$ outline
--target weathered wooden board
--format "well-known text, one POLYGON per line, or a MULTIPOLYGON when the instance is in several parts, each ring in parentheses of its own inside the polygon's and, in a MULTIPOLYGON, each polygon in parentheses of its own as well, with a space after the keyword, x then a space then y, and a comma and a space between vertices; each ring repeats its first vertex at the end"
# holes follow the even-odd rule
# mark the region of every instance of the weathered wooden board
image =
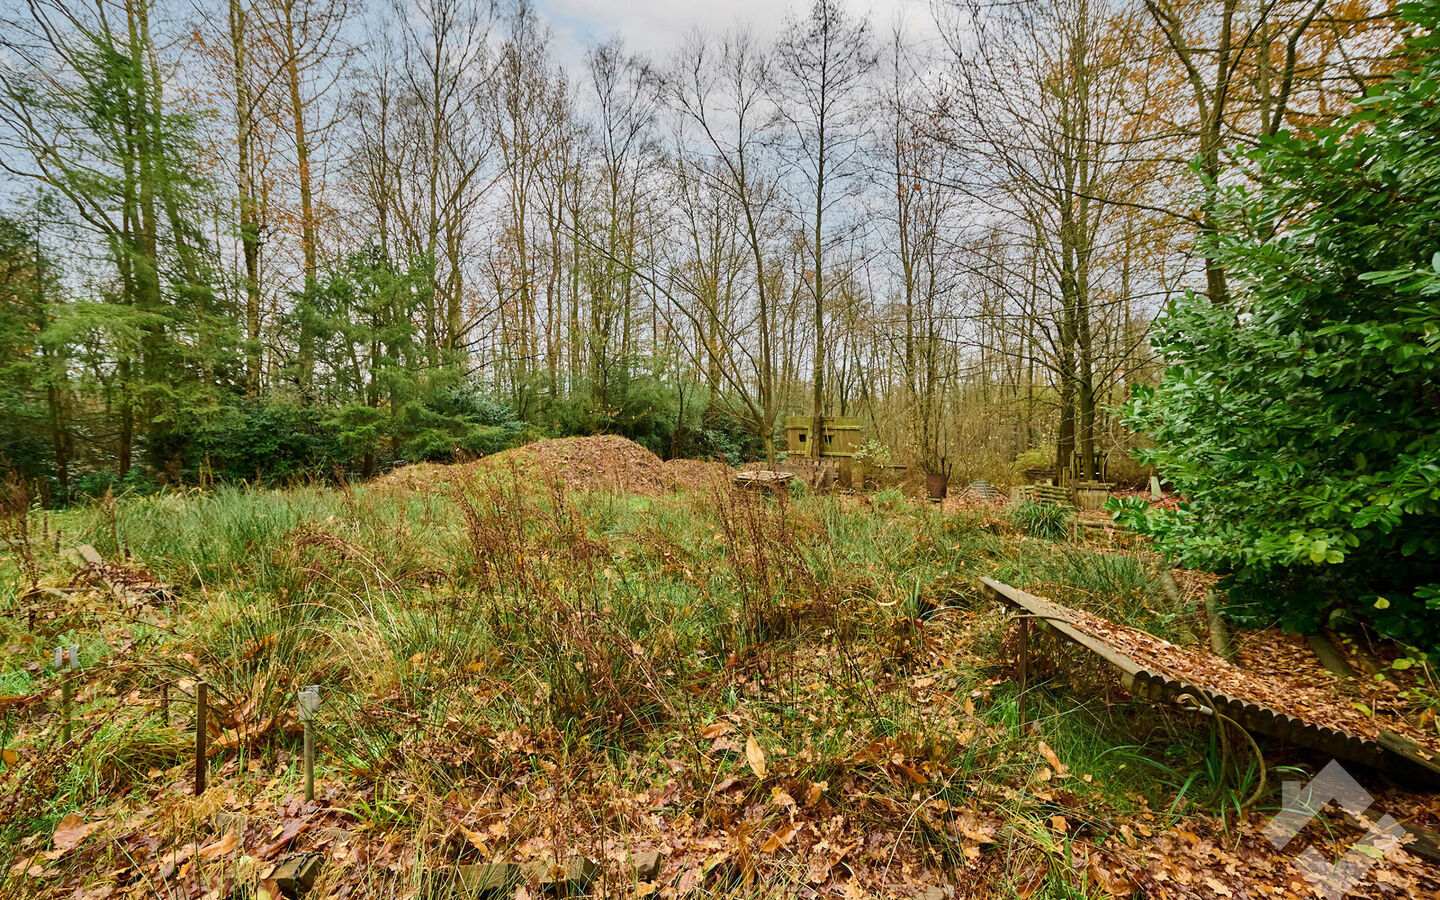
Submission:
POLYGON ((997 600, 1035 617, 1041 628, 1069 640, 1094 653, 1117 670, 1122 686, 1134 695, 1162 703, 1172 703, 1185 694, 1221 713, 1249 730, 1318 749, 1334 757, 1374 767, 1399 782, 1417 787, 1440 788, 1440 765, 1394 741, 1379 742, 1308 722, 1204 686, 1202 677, 1185 680, 1151 670, 1095 636, 1075 626, 1076 615, 1066 607, 987 577, 981 580, 985 588, 997 600))

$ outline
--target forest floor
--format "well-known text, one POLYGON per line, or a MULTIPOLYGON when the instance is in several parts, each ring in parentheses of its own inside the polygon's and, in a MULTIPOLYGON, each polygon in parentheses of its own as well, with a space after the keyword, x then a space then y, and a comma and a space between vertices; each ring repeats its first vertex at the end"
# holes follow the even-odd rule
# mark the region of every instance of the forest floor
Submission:
MULTIPOLYGON (((719 465, 664 463, 634 445, 610 438, 538 444, 465 466, 412 466, 363 486, 171 492, 28 516, 0 570, 0 897, 272 897, 289 890, 276 866, 311 852, 324 859, 312 897, 498 897, 472 882, 483 863, 521 864, 516 898, 537 897, 550 864, 578 856, 597 862, 594 896, 1307 898, 1324 895, 1294 863, 1306 845, 1337 861, 1363 836, 1338 818, 1322 817, 1279 850, 1261 832, 1281 804, 1281 781, 1306 779, 1330 761, 1300 748, 1266 744, 1263 769, 1247 740, 1212 720, 1130 699, 1094 659, 1040 638, 1022 727, 1014 675, 1014 621, 977 587, 984 574, 1159 638, 1204 659, 1203 574, 1181 572, 1179 602, 1164 592, 1165 563, 1149 551, 1045 541, 1019 533, 1002 507, 972 500, 939 507, 900 495, 771 495, 732 489, 719 465), (316 800, 303 799, 296 690, 318 684, 316 800), (207 790, 193 795, 194 695, 202 678, 211 694, 207 790), (57 672, 52 649, 77 644, 81 668, 57 672), (63 682, 73 689, 72 737, 62 740, 63 682), (75 556, 87 544, 105 563, 75 556)), ((1423 740, 1435 740, 1435 695, 1417 666, 1349 687, 1313 665, 1302 641, 1270 631, 1241 634, 1240 669, 1306 680, 1317 702, 1398 720, 1423 740)), ((1348 897, 1420 897, 1440 894, 1440 869, 1395 848, 1368 859, 1348 897)), ((1440 802, 1354 771, 1383 813, 1433 828, 1440 802)))

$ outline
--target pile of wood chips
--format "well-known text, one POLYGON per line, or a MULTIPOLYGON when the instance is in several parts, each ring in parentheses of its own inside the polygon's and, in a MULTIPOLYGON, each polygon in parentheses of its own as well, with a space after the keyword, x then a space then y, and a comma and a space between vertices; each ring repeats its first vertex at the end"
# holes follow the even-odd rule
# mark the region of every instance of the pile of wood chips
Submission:
POLYGON ((399 468, 373 481, 372 485, 384 488, 438 491, 453 485, 457 478, 472 479, 481 475, 510 473, 540 482, 555 478, 574 491, 606 490, 654 497, 677 490, 705 489, 714 480, 728 477, 730 468, 723 463, 680 459, 665 461, 636 442, 612 434, 538 441, 465 463, 451 464, 422 463, 399 468))

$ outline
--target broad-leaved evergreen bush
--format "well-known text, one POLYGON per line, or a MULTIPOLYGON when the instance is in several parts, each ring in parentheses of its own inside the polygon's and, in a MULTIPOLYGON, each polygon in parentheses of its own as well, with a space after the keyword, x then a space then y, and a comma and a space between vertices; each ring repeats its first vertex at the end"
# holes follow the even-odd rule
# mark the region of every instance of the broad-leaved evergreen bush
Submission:
POLYGON ((1440 31, 1440 0, 1400 4, 1406 32, 1399 71, 1361 100, 1347 120, 1307 136, 1281 132, 1241 158, 1244 173, 1221 192, 1220 227, 1204 247, 1228 273, 1232 303, 1217 306, 1196 292, 1177 300, 1159 320, 1155 344, 1168 366, 1157 388, 1137 390, 1129 411, 1131 424, 1151 434, 1157 445, 1143 455, 1187 498, 1177 511, 1146 512, 1133 502, 1120 518, 1147 531, 1182 563, 1225 573, 1235 618, 1305 631, 1351 616, 1392 637, 1428 648, 1440 648, 1440 31))

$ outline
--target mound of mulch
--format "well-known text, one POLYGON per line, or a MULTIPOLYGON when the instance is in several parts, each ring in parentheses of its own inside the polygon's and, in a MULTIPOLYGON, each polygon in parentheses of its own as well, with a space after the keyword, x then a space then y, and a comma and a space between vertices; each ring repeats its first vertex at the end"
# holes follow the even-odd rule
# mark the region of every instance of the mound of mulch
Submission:
POLYGON ((719 462, 689 459, 671 459, 661 463, 664 475, 673 489, 688 490, 698 490, 710 488, 714 485, 728 482, 734 473, 727 464, 719 462))
POLYGON ((535 480, 539 484, 553 478, 575 491, 604 490, 654 496, 677 490, 697 490, 710 484, 712 480, 728 478, 729 470, 725 464, 692 460, 664 460, 635 442, 614 434, 545 440, 525 445, 470 462, 445 465, 426 462, 397 469, 371 483, 383 487, 417 490, 443 490, 455 484, 458 479, 472 479, 488 474, 514 473, 517 477, 535 480))

